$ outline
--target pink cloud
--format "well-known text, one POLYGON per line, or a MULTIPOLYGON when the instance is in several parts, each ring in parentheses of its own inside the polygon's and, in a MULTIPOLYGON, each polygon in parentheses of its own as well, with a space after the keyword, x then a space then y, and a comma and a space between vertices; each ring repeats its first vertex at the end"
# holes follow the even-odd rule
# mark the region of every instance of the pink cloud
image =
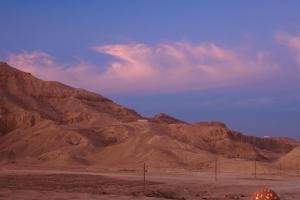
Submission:
POLYGON ((276 38, 279 43, 288 47, 293 53, 295 57, 297 63, 300 69, 300 36, 294 36, 284 32, 280 32, 282 33, 277 33, 275 38, 276 38))
POLYGON ((49 81, 59 81, 71 85, 75 87, 80 87, 84 88, 91 89, 97 84, 93 79, 87 77, 95 78, 95 68, 93 65, 89 65, 83 61, 78 64, 74 66, 68 66, 63 64, 57 63, 53 57, 48 54, 44 52, 38 51, 34 51, 32 52, 25 52, 17 54, 15 53, 9 53, 7 62, 11 65, 23 71, 32 73, 32 74, 41 79, 49 81))
POLYGON ((213 43, 207 43, 194 45, 186 41, 181 42, 163 43, 153 47, 143 44, 138 43, 134 44, 119 44, 105 45, 93 47, 95 51, 111 56, 113 60, 105 67, 105 71, 98 71, 97 66, 82 62, 75 66, 67 66, 57 63, 54 58, 44 52, 25 52, 18 54, 9 54, 8 62, 14 66, 31 73, 43 79, 60 81, 77 87, 81 87, 97 91, 108 93, 137 92, 171 92, 176 91, 199 90, 213 88, 234 87, 238 87, 244 84, 254 84, 258 81, 277 73, 279 69, 277 65, 272 63, 268 57, 268 54, 260 53, 253 57, 247 55, 233 49, 221 47, 213 43))
POLYGON ((141 91, 146 90, 172 91, 210 88, 232 86, 253 82, 266 76, 278 72, 278 66, 268 61, 268 54, 259 53, 254 57, 248 57, 239 52, 233 50, 220 47, 212 43, 205 44, 193 45, 188 42, 184 41, 182 42, 166 43, 160 44, 154 47, 150 47, 144 44, 139 44, 109 45, 94 47, 95 50, 101 53, 108 54, 116 59, 111 63, 102 77, 111 83, 111 89, 117 88, 119 84, 125 87, 125 90, 141 91))

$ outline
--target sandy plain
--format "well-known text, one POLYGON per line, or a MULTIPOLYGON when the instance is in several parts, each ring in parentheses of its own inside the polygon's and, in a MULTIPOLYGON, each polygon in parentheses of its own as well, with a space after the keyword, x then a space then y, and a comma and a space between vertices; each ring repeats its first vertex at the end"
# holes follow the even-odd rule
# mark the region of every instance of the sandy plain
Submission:
POLYGON ((216 180, 215 173, 208 171, 155 171, 146 173, 146 186, 144 190, 143 171, 137 171, 94 172, 78 171, 42 170, 26 170, 2 168, 0 172, 0 200, 38 200, 42 199, 55 200, 65 200, 69 199, 78 200, 106 200, 114 199, 119 200, 140 199, 144 200, 149 199, 175 199, 182 200, 186 199, 226 200, 233 199, 248 200, 253 192, 258 189, 264 187, 268 187, 276 191, 280 196, 282 200, 300 200, 300 176, 289 174, 258 174, 256 179, 253 174, 227 173, 223 172, 218 174, 216 180))

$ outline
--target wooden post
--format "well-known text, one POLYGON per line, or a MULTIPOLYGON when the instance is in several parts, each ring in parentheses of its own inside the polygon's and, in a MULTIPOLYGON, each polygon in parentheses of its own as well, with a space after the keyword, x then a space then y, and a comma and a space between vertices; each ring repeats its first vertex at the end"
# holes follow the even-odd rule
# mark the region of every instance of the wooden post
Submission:
POLYGON ((144 163, 143 170, 143 176, 144 190, 144 195, 146 192, 146 163, 144 163))
POLYGON ((280 162, 280 176, 282 176, 282 164, 280 162))
POLYGON ((216 158, 215 163, 215 171, 214 169, 215 173, 215 181, 219 180, 218 179, 217 172, 218 174, 218 170, 217 166, 218 168, 217 163, 218 160, 216 158))
POLYGON ((254 164, 254 177, 256 180, 257 176, 257 161, 255 157, 254 164))

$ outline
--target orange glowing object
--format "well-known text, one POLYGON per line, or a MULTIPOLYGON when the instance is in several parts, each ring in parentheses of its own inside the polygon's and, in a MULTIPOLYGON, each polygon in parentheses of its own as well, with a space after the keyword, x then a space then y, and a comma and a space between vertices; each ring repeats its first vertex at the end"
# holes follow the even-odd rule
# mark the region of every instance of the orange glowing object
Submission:
POLYGON ((279 196, 272 190, 267 188, 264 188, 259 190, 253 194, 250 200, 280 200, 279 196))

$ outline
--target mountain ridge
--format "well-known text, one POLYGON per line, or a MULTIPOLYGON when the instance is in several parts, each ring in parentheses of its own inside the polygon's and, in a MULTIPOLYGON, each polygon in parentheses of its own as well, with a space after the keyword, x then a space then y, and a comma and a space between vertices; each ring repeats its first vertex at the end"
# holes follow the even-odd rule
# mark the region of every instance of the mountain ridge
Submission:
POLYGON ((142 116, 135 111, 124 107, 100 95, 81 89, 71 87, 58 82, 40 80, 29 73, 23 72, 0 61, 0 155, 2 164, 26 164, 42 166, 60 166, 69 167, 73 166, 98 167, 125 167, 147 161, 152 167, 161 168, 200 168, 207 167, 215 160, 216 156, 225 159, 261 160, 270 161, 276 160, 300 145, 297 141, 292 142, 288 140, 247 136, 230 129, 222 122, 203 122, 190 124, 165 114, 161 114, 149 119, 142 116))

